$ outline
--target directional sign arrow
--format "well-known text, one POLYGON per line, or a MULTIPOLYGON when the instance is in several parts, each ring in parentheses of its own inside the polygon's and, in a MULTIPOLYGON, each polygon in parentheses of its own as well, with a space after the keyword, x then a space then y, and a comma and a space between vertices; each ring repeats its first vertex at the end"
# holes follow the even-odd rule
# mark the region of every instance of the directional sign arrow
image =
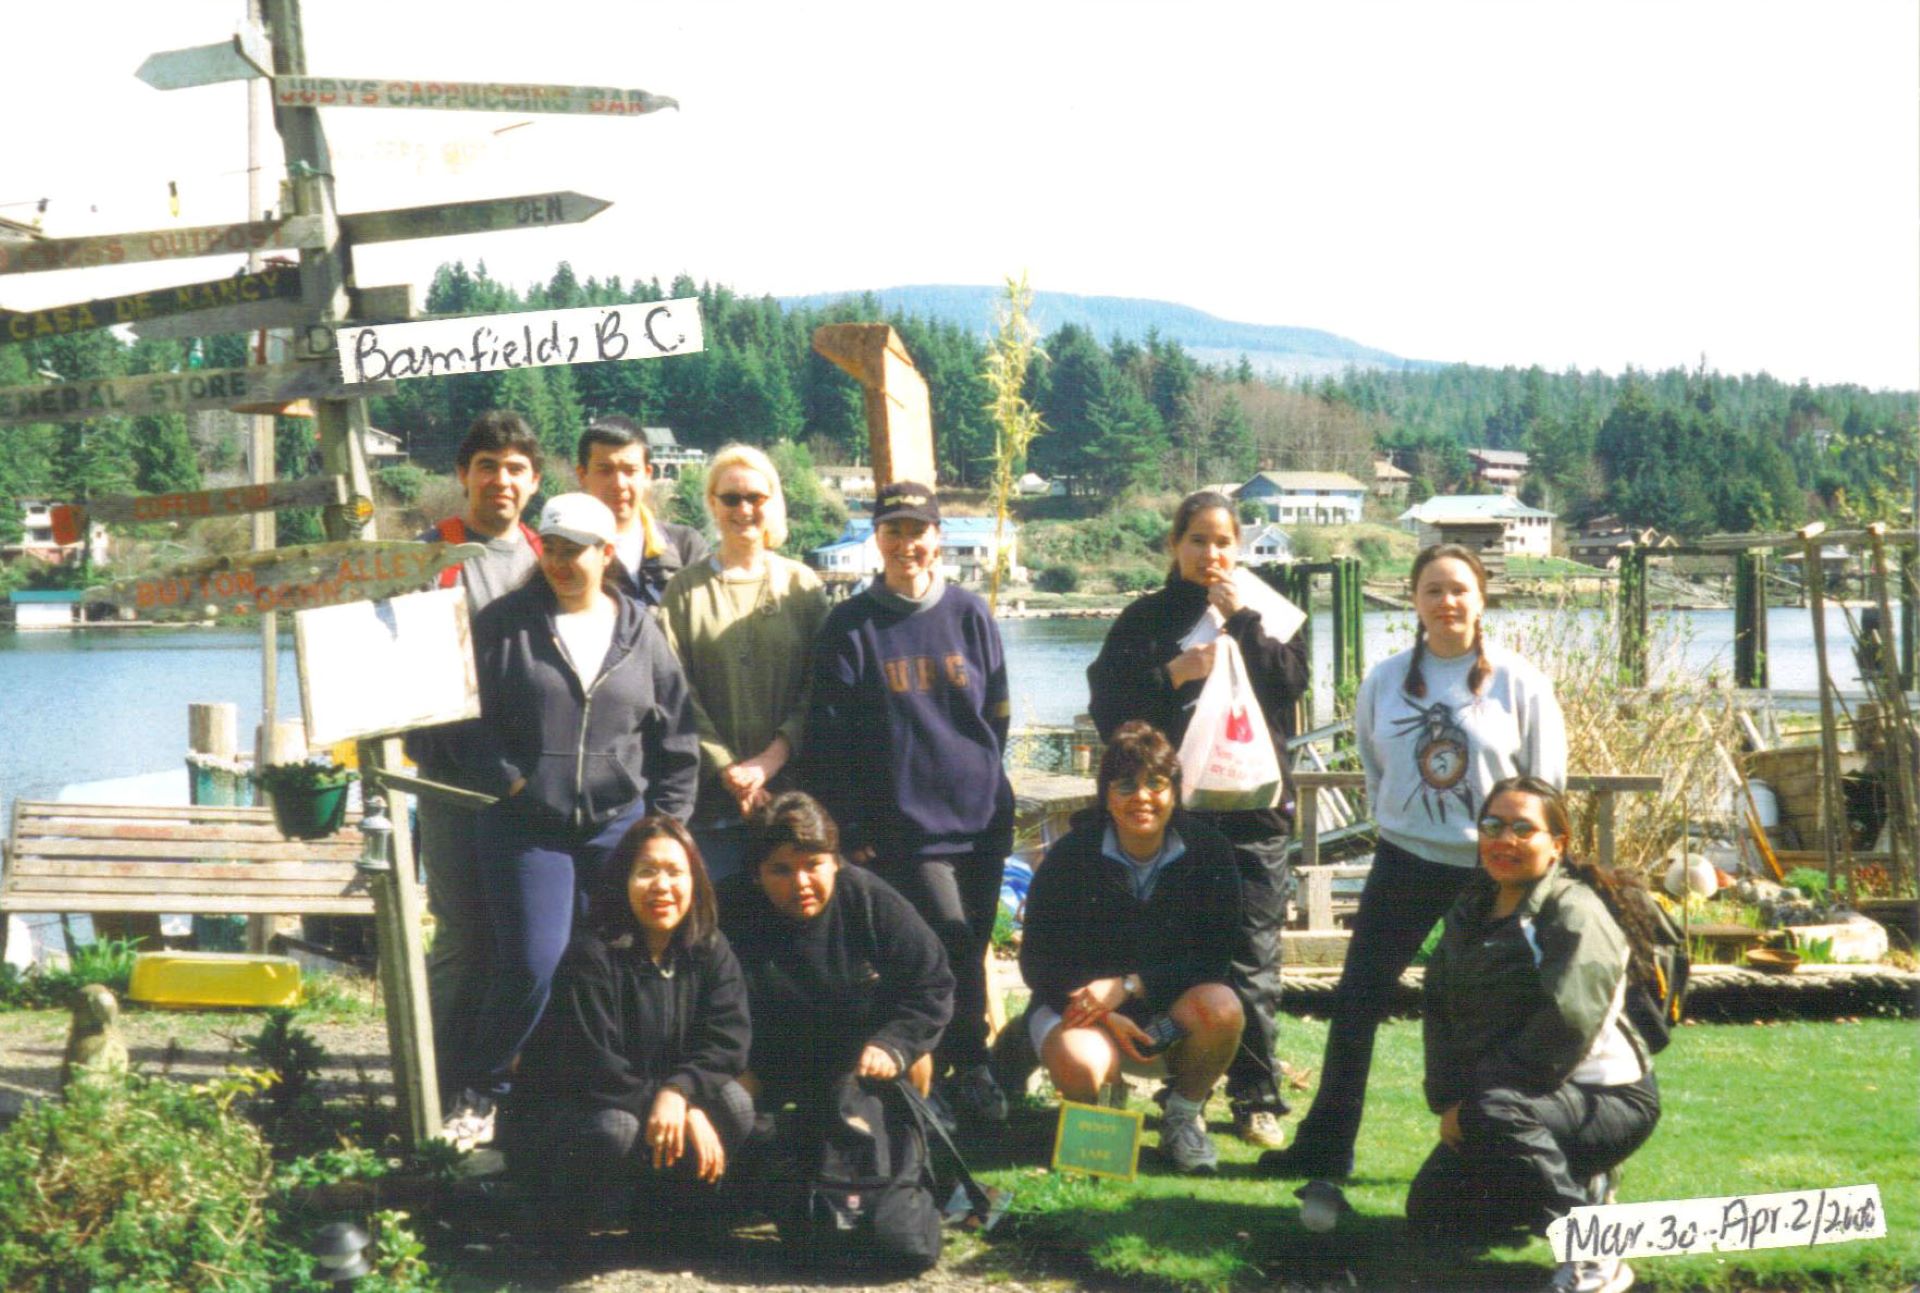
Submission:
POLYGON ((370 397, 391 394, 397 389, 391 382, 348 386, 339 381, 331 365, 288 363, 231 369, 202 369, 41 385, 0 388, 0 426, 40 423, 72 423, 118 417, 135 417, 211 409, 280 407, 301 399, 370 397))
POLYGON ((569 191, 542 193, 496 199, 340 215, 339 220, 343 239, 359 244, 579 223, 590 219, 609 207, 612 202, 569 191))
POLYGON ((232 81, 272 76, 271 48, 263 30, 256 24, 247 24, 225 42, 151 54, 136 71, 136 77, 157 89, 171 90, 232 81))
POLYGON ((236 486, 212 490, 151 495, 121 495, 91 499, 85 504, 52 508, 56 539, 64 532, 75 536, 63 542, 76 542, 88 519, 104 523, 146 523, 239 515, 294 507, 338 505, 346 501, 347 491, 344 477, 329 475, 236 486))
POLYGON ((680 107, 676 100, 642 90, 606 87, 333 78, 291 75, 274 77, 275 102, 282 107, 355 107, 629 116, 680 107))
POLYGON ((183 313, 276 300, 297 301, 300 293, 300 273, 294 266, 275 266, 250 274, 37 310, 0 310, 0 344, 18 343, 183 313))
POLYGON ((379 599, 426 587, 441 570, 483 553, 482 545, 397 542, 339 542, 199 561, 160 573, 86 590, 85 600, 133 610, 151 620, 200 620, 379 599))
POLYGON ((179 259, 270 250, 316 248, 324 245, 322 223, 318 216, 291 216, 252 222, 13 243, 0 241, 0 275, 179 259))

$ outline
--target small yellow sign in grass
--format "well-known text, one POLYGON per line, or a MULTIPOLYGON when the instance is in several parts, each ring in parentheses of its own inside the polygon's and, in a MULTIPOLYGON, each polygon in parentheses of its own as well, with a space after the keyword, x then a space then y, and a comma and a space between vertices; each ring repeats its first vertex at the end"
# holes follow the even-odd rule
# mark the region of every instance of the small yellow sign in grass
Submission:
POLYGON ((1077 1171, 1100 1177, 1132 1181, 1137 1173, 1143 1114, 1139 1111, 1116 1109, 1065 1101, 1061 1103, 1052 1161, 1054 1171, 1077 1171))

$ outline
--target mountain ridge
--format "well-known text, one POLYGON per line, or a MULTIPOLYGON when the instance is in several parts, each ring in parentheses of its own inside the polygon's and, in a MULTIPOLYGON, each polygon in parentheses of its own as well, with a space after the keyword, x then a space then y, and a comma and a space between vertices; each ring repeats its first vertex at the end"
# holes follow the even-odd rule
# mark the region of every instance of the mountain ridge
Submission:
MULTIPOLYGON (((1348 368, 1429 369, 1444 366, 1433 361, 1409 359, 1324 330, 1284 325, 1253 324, 1223 319, 1187 305, 1155 299, 1036 291, 1029 316, 1044 336, 1069 323, 1084 327, 1104 344, 1117 336, 1140 343, 1155 328, 1163 340, 1176 341, 1200 363, 1233 366, 1244 354, 1253 368, 1264 375, 1294 377, 1336 374, 1348 368)), ((994 327, 994 310, 1004 298, 1004 289, 989 286, 924 284, 779 297, 782 306, 818 308, 871 294, 884 308, 988 332, 994 327)))

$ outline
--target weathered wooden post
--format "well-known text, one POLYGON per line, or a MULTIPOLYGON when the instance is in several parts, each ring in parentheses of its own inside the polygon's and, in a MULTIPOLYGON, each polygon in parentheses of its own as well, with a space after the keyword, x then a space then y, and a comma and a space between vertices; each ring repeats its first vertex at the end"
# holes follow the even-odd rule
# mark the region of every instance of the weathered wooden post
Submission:
POLYGON ((408 820, 410 798, 391 783, 380 780, 381 771, 401 764, 400 743, 396 737, 359 742, 359 760, 370 796, 375 783, 383 789, 390 826, 387 867, 376 875, 374 886, 379 951, 378 972, 387 1014, 397 1093, 413 1144, 419 1144, 440 1134, 442 1118, 435 1072, 437 1066, 421 933, 422 902, 408 820))
MULTIPOLYGON (((1804 585, 1811 616, 1816 658, 1820 721, 1820 822, 1829 893, 1839 893, 1840 852, 1846 845, 1844 834, 1848 825, 1841 794, 1837 727, 1829 669, 1825 619, 1823 546, 1819 537, 1826 530, 1822 522, 1812 522, 1797 531, 1802 541, 1804 585)), ((1851 869, 1845 878, 1851 890, 1851 869)))
POLYGON ((1766 596, 1767 554, 1764 548, 1734 553, 1734 683, 1737 688, 1767 689, 1769 675, 1766 596))
POLYGON ((895 330, 883 323, 848 323, 819 326, 812 335, 812 348, 854 378, 862 388, 876 486, 904 479, 937 487, 929 389, 895 330))
POLYGON ((1913 690, 1916 684, 1916 662, 1917 648, 1920 644, 1920 547, 1910 546, 1903 549, 1900 562, 1899 593, 1901 616, 1899 665, 1900 686, 1905 690, 1913 690))
POLYGON ((1919 835, 1914 821, 1920 804, 1920 769, 1916 769, 1912 745, 1913 717, 1901 677, 1892 635, 1885 524, 1877 521, 1867 527, 1871 560, 1871 587, 1881 626, 1875 640, 1878 647, 1877 665, 1882 679, 1879 691, 1884 712, 1880 715, 1884 757, 1881 765, 1891 780, 1889 802, 1903 821, 1896 821, 1887 836, 1891 851, 1891 872, 1897 891, 1907 885, 1906 863, 1915 863, 1915 876, 1920 878, 1920 859, 1902 855, 1913 848, 1919 835))
POLYGON ((1297 703, 1296 730, 1307 731, 1314 726, 1316 711, 1313 681, 1314 674, 1313 657, 1314 648, 1312 598, 1314 573, 1310 563, 1296 562, 1279 568, 1278 579, 1268 578, 1270 584, 1277 583, 1284 595, 1298 607, 1307 618, 1300 629, 1308 682, 1297 703))
POLYGON ((1619 638, 1619 681, 1624 687, 1644 687, 1648 674, 1648 642, 1647 549, 1636 545, 1621 552, 1617 591, 1616 620, 1619 638))

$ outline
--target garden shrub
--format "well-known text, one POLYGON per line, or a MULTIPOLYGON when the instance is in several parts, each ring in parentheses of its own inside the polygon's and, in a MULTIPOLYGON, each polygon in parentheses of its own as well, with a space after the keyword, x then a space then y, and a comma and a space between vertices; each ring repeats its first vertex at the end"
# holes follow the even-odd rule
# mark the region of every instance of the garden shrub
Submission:
POLYGON ((1035 586, 1038 591, 1053 593, 1071 593, 1077 591, 1080 585, 1080 575, 1076 567, 1062 563, 1048 566, 1039 572, 1035 580, 1035 586))
POLYGON ((1165 580, 1164 572, 1157 568, 1145 565, 1132 565, 1119 568, 1112 572, 1112 581, 1116 591, 1124 593, 1144 592, 1159 587, 1165 580))

